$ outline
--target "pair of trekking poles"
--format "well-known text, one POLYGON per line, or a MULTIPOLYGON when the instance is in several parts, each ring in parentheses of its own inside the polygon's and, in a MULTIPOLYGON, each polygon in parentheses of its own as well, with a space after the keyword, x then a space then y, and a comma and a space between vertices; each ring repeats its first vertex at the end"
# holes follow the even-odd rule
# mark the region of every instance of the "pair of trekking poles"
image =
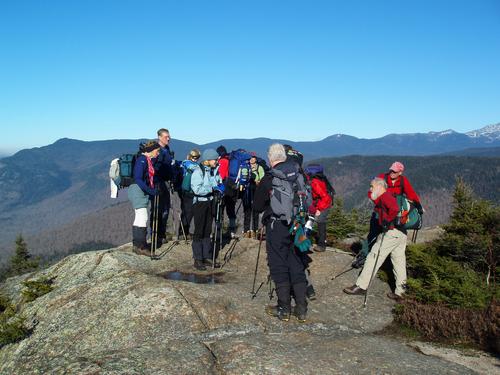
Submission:
POLYGON ((274 288, 272 288, 272 285, 270 275, 268 275, 267 280, 266 282, 261 282, 256 291, 255 287, 256 285, 256 280, 258 269, 262 244, 263 239, 265 231, 265 227, 264 226, 260 228, 259 240, 259 244, 256 262, 252 287, 251 296, 252 299, 255 299, 258 293, 264 284, 265 283, 269 283, 269 298, 272 299, 274 288))

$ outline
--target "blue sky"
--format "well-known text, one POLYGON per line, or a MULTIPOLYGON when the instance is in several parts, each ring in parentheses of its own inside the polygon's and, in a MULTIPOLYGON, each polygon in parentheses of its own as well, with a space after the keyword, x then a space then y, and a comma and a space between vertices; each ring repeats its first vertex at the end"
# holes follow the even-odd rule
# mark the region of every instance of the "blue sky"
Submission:
POLYGON ((255 0, 241 1, 125 1, 88 0, 82 1, 17 1, 0 2, 0 152, 45 145, 63 137, 87 140, 153 137, 159 127, 168 127, 175 138, 201 143, 227 138, 277 137, 293 140, 318 140, 337 132, 372 139, 391 133, 424 132, 451 128, 462 133, 500 121, 500 0, 441 1, 290 1, 255 0))

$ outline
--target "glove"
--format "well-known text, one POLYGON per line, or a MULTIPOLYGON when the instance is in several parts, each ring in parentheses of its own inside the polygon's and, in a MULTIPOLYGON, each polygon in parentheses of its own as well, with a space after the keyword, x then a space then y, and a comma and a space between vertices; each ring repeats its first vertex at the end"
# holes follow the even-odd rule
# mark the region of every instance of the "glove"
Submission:
POLYGON ((216 191, 220 193, 222 195, 224 194, 225 190, 225 185, 223 184, 218 184, 215 188, 214 186, 214 191, 216 191))
POLYGON ((156 196, 159 195, 159 189, 153 188, 148 188, 148 189, 147 193, 152 196, 156 196))
POLYGON ((422 214, 423 216, 424 211, 425 212, 421 204, 419 203, 414 203, 415 207, 421 216, 422 214))

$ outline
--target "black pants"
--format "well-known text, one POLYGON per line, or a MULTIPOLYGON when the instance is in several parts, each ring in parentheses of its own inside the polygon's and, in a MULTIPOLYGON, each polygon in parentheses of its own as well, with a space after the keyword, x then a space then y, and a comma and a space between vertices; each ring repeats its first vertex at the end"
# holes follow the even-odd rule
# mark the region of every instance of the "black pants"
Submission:
MULTIPOLYGON (((181 201, 181 212, 182 210, 181 216, 182 224, 184 228, 185 233, 187 236, 190 232, 190 226, 193 216, 193 197, 188 194, 182 194, 181 201)), ((182 230, 182 228, 178 228, 180 229, 179 235, 183 235, 182 230)))
POLYGON ((212 212, 213 201, 199 201, 193 204, 193 210, 194 224, 195 226, 192 245, 193 257, 195 260, 211 259, 213 251, 210 236, 212 229, 212 223, 213 219, 212 212))
POLYGON ((244 206, 244 231, 246 232, 252 229, 253 231, 257 231, 259 226, 259 222, 258 221, 259 217, 259 213, 254 210, 253 210, 252 206, 244 206), (252 227, 250 227, 251 221, 252 223, 252 227))
POLYGON ((266 245, 269 269, 271 277, 276 285, 289 283, 291 285, 303 283, 307 283, 305 272, 305 266, 301 256, 294 247, 292 237, 289 233, 289 229, 287 225, 281 221, 277 220, 270 220, 266 225, 266 245))
POLYGON ((233 195, 225 194, 223 200, 224 198, 224 205, 226 209, 226 213, 229 219, 236 219, 236 210, 235 212, 236 204, 236 197, 232 196, 233 195))

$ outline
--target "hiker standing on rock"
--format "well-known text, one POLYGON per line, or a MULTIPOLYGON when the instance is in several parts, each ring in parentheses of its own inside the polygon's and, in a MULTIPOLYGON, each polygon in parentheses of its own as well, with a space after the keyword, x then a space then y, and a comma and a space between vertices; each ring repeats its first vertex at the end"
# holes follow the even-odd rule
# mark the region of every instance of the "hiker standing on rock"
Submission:
POLYGON ((383 178, 377 177, 370 182, 370 197, 373 201, 375 205, 374 211, 378 220, 378 224, 382 231, 378 236, 372 250, 367 256, 364 267, 356 282, 353 286, 343 289, 344 292, 351 295, 365 295, 371 280, 372 276, 375 275, 386 259, 390 254, 393 265, 393 269, 396 285, 395 293, 388 293, 388 297, 392 299, 399 300, 404 293, 404 286, 406 282, 406 262, 405 253, 407 237, 405 230, 400 229, 395 225, 399 209, 396 198, 388 191, 387 183, 383 178))
MULTIPOLYGON (((312 249, 317 252, 324 252, 326 249, 326 234, 327 220, 333 202, 331 194, 328 187, 329 183, 324 173, 323 166, 318 164, 313 164, 306 167, 305 172, 309 183, 311 187, 312 197, 313 202, 309 208, 309 212, 314 218, 318 226, 318 232, 317 245, 312 249)), ((330 184, 330 189, 333 190, 333 189, 330 184)))
POLYGON ((180 191, 181 199, 181 212, 182 210, 181 218, 182 226, 178 235, 183 236, 182 229, 183 228, 186 236, 190 236, 190 227, 193 216, 193 201, 194 195, 191 189, 190 184, 191 184, 189 175, 191 175, 198 166, 198 162, 201 155, 199 149, 192 149, 185 159, 181 164, 183 172, 183 180, 182 186, 180 191), (183 181, 186 179, 186 182, 183 181))
POLYGON ((134 182, 128 187, 128 197, 135 211, 135 218, 133 224, 133 250, 136 254, 150 256, 150 251, 146 243, 147 233, 147 222, 148 218, 147 207, 150 200, 152 206, 154 196, 158 195, 159 191, 155 188, 154 183, 155 170, 154 167, 154 159, 159 155, 160 149, 160 145, 155 141, 149 141, 141 145, 139 152, 134 165, 133 174, 134 182))
POLYGON ((194 267, 198 270, 206 270, 207 265, 211 266, 213 251, 210 237, 212 229, 212 222, 216 207, 213 206, 214 197, 220 199, 224 192, 224 187, 217 170, 217 162, 219 155, 214 149, 208 149, 202 152, 200 163, 194 170, 191 177, 191 188, 194 194, 193 201, 194 226, 195 225, 192 247, 194 262, 194 267))
POLYGON ((250 158, 251 174, 250 182, 246 190, 244 191, 242 199, 244 212, 244 230, 243 237, 248 238, 256 238, 259 225, 258 218, 259 220, 259 212, 253 208, 253 204, 256 188, 265 174, 264 168, 258 164, 255 152, 251 153, 252 157, 250 158), (249 225, 252 224, 252 227, 249 225))
MULTIPOLYGON (((268 154, 271 171, 265 175, 257 187, 254 202, 254 209, 260 212, 264 212, 262 222, 266 227, 266 244, 268 264, 272 280, 275 284, 279 305, 266 307, 266 312, 270 315, 277 317, 283 321, 288 321, 291 313, 291 295, 293 290, 295 302, 294 314, 300 322, 305 322, 307 311, 306 291, 307 283, 304 264, 294 244, 293 238, 289 231, 291 224, 276 207, 272 207, 271 199, 279 199, 279 192, 273 190, 275 186, 274 179, 279 178, 285 184, 292 180, 299 185, 305 186, 303 178, 296 163, 287 160, 287 155, 282 144, 274 144, 269 147, 268 154)), ((283 195, 281 202, 289 202, 290 207, 280 207, 285 211, 293 212, 293 197, 287 200, 283 195)))
MULTIPOLYGON (((399 195, 405 195, 408 200, 413 202, 415 207, 422 216, 424 211, 419 197, 414 190, 407 177, 403 175, 405 168, 402 162, 396 161, 391 165, 388 173, 381 173, 376 177, 383 179, 386 183, 388 192, 397 197, 399 195)), ((375 212, 371 216, 369 231, 366 241, 363 241, 363 245, 362 252, 364 256, 360 257, 355 268, 359 268, 363 265, 364 259, 372 247, 377 237, 382 231, 382 229, 379 224, 375 212)), ((368 191, 368 198, 372 200, 371 191, 368 191)))
POLYGON ((230 184, 229 173, 229 155, 225 146, 221 145, 216 149, 219 156, 218 162, 219 166, 219 174, 225 186, 225 192, 223 200, 224 206, 229 220, 228 231, 228 237, 233 238, 236 234, 236 230, 237 226, 236 221, 236 203, 238 196, 238 192, 231 188, 230 184))
MULTIPOLYGON (((158 140, 157 142, 160 146, 160 152, 156 161, 155 168, 156 172, 155 183, 159 191, 158 208, 159 215, 158 220, 158 244, 165 242, 167 221, 171 204, 170 185, 173 175, 173 170, 172 166, 173 160, 173 153, 170 149, 169 145, 171 137, 169 132, 166 128, 162 128, 157 131, 158 140)), ((151 216, 151 222, 154 220, 151 216)), ((153 213, 154 209, 151 210, 153 213)))

